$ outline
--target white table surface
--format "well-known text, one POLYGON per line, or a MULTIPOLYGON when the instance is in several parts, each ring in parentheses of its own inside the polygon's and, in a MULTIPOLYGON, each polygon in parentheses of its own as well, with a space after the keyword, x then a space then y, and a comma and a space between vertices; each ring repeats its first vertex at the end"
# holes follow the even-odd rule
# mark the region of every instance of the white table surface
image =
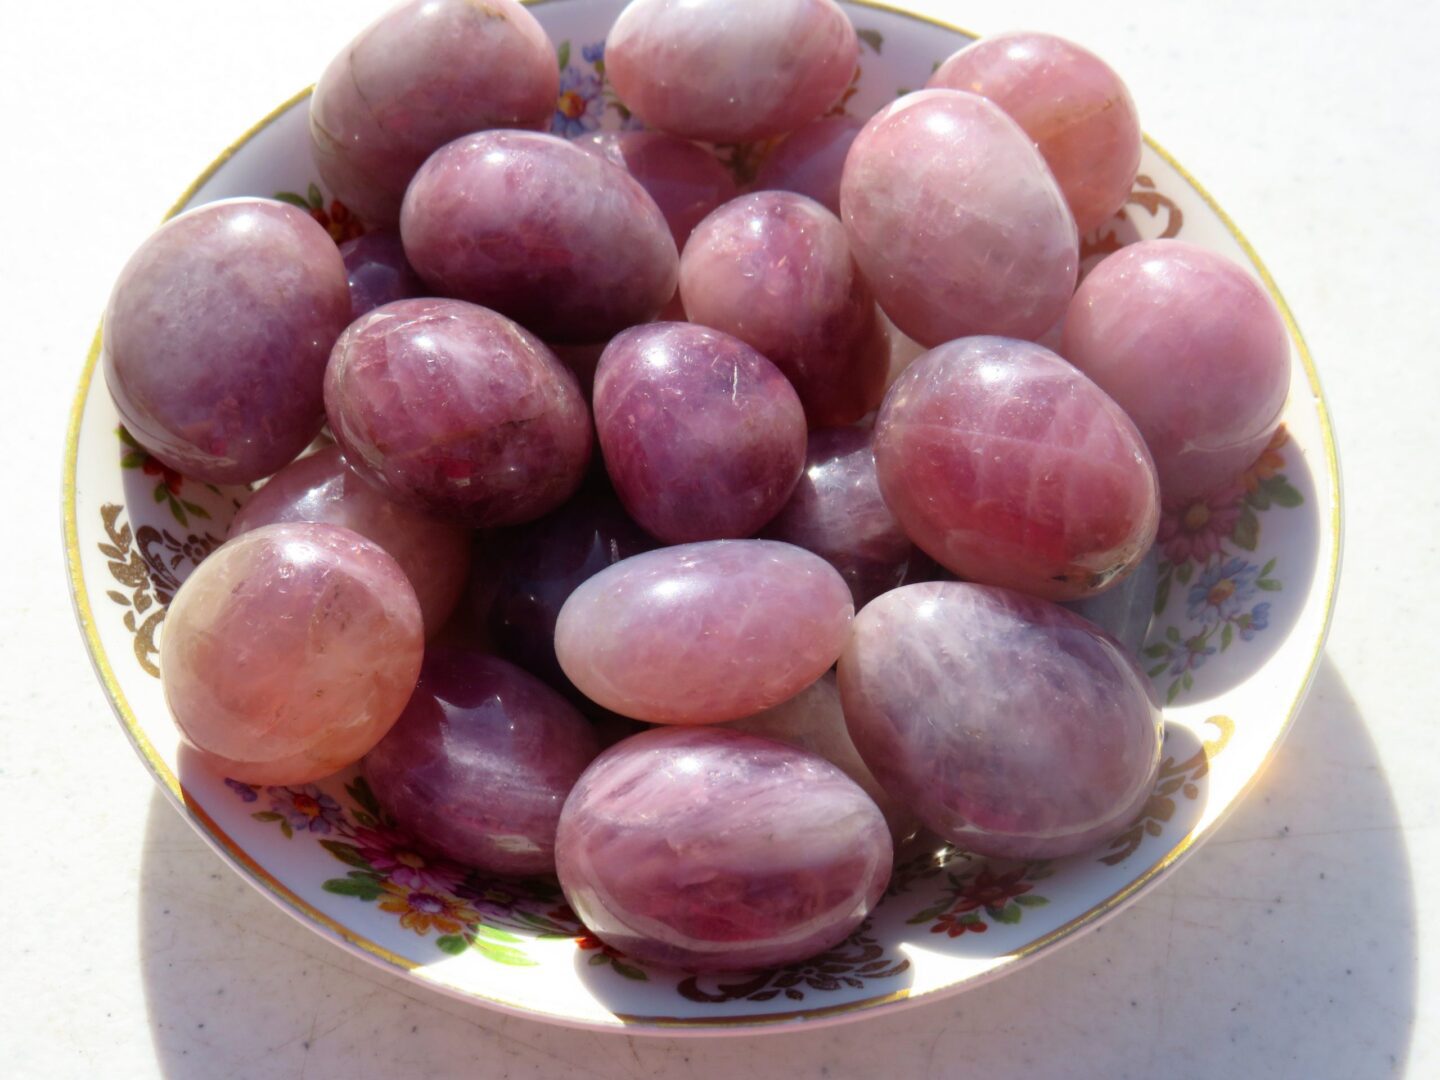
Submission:
POLYGON ((0 8, 0 104, 5 222, 0 232, 0 359, 7 382, 2 459, 7 463, 0 745, 0 909, 5 943, 0 991, 0 1074, 18 1077, 514 1077, 1272 1077, 1440 1077, 1440 859, 1436 659, 1427 618, 1437 609, 1436 401, 1440 399, 1440 201, 1439 5, 1426 2, 1063 2, 908 0, 909 5, 980 31, 1047 28, 1090 45, 1126 75, 1147 128, 1220 199, 1268 263, 1310 343, 1334 412, 1346 485, 1346 555, 1335 626, 1311 696, 1275 765, 1215 838, 1160 888, 1097 932, 990 987, 910 1010, 806 1034, 700 1041, 591 1035, 503 1017, 441 997, 347 956, 277 910, 226 868, 162 799, 113 720, 90 669, 67 600, 59 522, 62 437, 74 384, 113 275, 189 179, 249 124, 304 84, 380 5, 379 0, 148 0, 87 4, 15 1, 0 8))

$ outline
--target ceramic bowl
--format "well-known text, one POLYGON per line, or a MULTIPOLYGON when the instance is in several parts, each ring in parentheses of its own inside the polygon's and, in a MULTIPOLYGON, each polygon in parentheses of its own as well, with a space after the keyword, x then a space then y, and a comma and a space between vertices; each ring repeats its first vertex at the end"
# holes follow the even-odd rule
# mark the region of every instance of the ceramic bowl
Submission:
MULTIPOLYGON (((1334 444, 1313 365, 1287 311, 1292 339, 1292 382, 1284 429, 1254 467, 1221 494, 1166 515, 1160 528, 1161 572, 1157 616, 1142 659, 1167 707, 1163 766, 1142 817, 1107 846, 1087 854, 1050 862, 990 862, 947 850, 920 850, 903 857, 881 907, 846 942, 806 963, 747 975, 697 975, 647 968, 601 945, 578 925, 553 881, 499 881, 420 855, 396 832, 354 769, 315 785, 259 788, 208 774, 183 752, 161 694, 156 650, 167 604, 191 568, 224 538, 229 520, 248 494, 188 480, 160 465, 129 439, 96 371, 102 346, 97 332, 74 405, 65 462, 64 524, 74 603, 90 656, 124 728, 161 787, 223 857, 278 905, 341 948, 459 998, 532 1018, 604 1030, 717 1032, 773 1029, 858 1018, 968 989, 1043 956, 1104 920, 1176 868, 1232 809, 1275 753, 1315 670, 1332 606, 1340 545, 1340 491, 1334 444)), ((317 184, 307 142, 307 90, 284 103, 236 142, 185 191, 170 213, 230 195, 274 195, 305 205, 340 240, 358 226, 317 184)), ((1178 237, 1223 253, 1250 269, 1286 311, 1274 284, 1238 230, 1192 177, 1153 141, 1147 141, 1135 189, 1122 214, 1084 243, 1090 260, 1138 238, 1178 237)), ((861 117, 926 80, 934 65, 970 39, 962 31, 876 4, 844 4, 861 34, 860 71, 843 108, 861 117)), ((606 31, 625 0, 538 3, 531 8, 557 45, 568 108, 556 114, 555 129, 569 135, 622 123, 600 64, 606 31)), ((754 170, 755 147, 723 151, 738 175, 754 170)))

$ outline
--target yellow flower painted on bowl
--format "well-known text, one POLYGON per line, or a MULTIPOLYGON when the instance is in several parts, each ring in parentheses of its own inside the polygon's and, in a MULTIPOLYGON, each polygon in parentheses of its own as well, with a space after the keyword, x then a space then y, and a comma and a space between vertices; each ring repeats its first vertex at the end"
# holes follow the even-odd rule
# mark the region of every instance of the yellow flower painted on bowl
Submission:
POLYGON ((398 916, 402 926, 424 937, 432 928, 444 934, 459 934, 464 927, 480 922, 480 915, 463 901, 427 888, 415 888, 387 881, 381 885, 382 893, 378 903, 379 908, 398 916))

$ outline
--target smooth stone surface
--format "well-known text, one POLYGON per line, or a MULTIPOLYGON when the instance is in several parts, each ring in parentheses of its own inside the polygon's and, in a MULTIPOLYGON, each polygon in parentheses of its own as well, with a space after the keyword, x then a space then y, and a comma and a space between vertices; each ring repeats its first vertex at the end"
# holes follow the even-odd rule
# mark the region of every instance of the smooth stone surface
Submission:
POLYGON ((882 499, 872 448, 872 431, 861 427, 819 429, 809 435, 805 470, 788 503, 764 530, 765 537, 794 544, 822 557, 839 571, 850 589, 857 611, 876 596, 903 583, 919 552, 882 499))
POLYGON ((984 38, 954 53, 932 75, 926 87, 962 90, 982 95, 1000 106, 1035 142, 1065 196, 1082 235, 1098 227, 1120 210, 1130 193, 1140 162, 1142 136, 1135 105, 1123 81, 1102 59, 1073 42, 1045 33, 1013 32, 984 38))
POLYGON ((389 499, 350 469, 339 446, 330 446, 291 463, 265 483, 234 516, 228 534, 231 539, 259 527, 282 522, 320 522, 347 527, 380 546, 397 561, 415 589, 429 638, 443 626, 462 593, 470 565, 470 532, 462 528, 436 521, 389 499))
POLYGON ((642 962, 699 971, 730 971, 770 967, 803 959, 842 941, 878 903, 890 876, 893 848, 885 822, 872 800, 838 768, 819 757, 782 743, 722 728, 647 731, 606 750, 583 775, 564 806, 557 841, 557 871, 568 903, 601 941, 642 962))
POLYGON ((558 96, 559 74, 554 48, 535 18, 514 0, 410 0, 391 9, 363 31, 333 59, 320 78, 310 102, 310 127, 314 159, 324 182, 347 207, 372 224, 384 226, 396 223, 407 185, 429 154, 454 139, 481 129, 509 127, 540 128, 548 124, 558 96))
POLYGON ((1157 544, 1141 561, 1134 570, 1116 585, 1095 596, 1061 605, 1094 623, 1128 648, 1131 654, 1138 655, 1144 643, 1153 620, 1159 572, 1159 548, 1157 544))
POLYGON ((775 364, 796 389, 812 427, 850 424, 876 408, 883 397, 889 358, 889 337, 879 319, 874 297, 851 256, 843 224, 817 201, 793 193, 764 191, 742 196, 715 210, 697 226, 680 261, 680 293, 688 320, 729 333, 750 345, 775 364))
POLYGON ((951 90, 927 90, 905 95, 872 118, 857 137, 847 157, 841 188, 842 215, 855 257, 887 315, 908 336, 929 347, 964 336, 990 334, 1032 339, 1046 331, 1063 313, 1075 286, 1079 258, 1078 233, 1063 195, 1031 139, 997 105, 977 95, 951 90))
POLYGON ((165 698, 184 739, 239 781, 290 785, 316 780, 360 759, 394 724, 415 686, 423 650, 423 620, 415 592, 398 563, 374 543, 345 528, 329 524, 287 523, 264 526, 231 540, 212 552, 181 586, 169 607, 161 643, 161 670, 165 698))
POLYGON ((555 833, 566 796, 600 748, 590 725, 569 703, 537 679, 506 661, 471 648, 429 648, 414 693, 395 726, 364 758, 363 772, 381 804, 425 845, 462 864, 500 875, 553 874, 555 833))
POLYGON ((636 555, 599 572, 578 587, 562 607, 556 626, 555 647, 560 664, 573 683, 593 701, 621 715, 656 723, 702 725, 742 718, 784 701, 810 684, 832 665, 846 642, 854 609, 844 579, 819 557, 788 544, 758 539, 687 544, 636 555))
POLYGON ((1153 456, 1167 505, 1197 499, 1235 481, 1261 454, 1280 422, 1290 383, 1290 339, 1276 305, 1253 276, 1221 255, 1175 240, 1154 240, 1131 245, 1106 258, 1086 279, 1067 311, 1062 344, 1065 355, 1123 407, 1143 435, 1153 456))
POLYGON ((890 793, 914 810, 926 826, 961 848, 981 854, 1021 859, 1060 857, 1093 848, 1129 825, 1149 797, 1159 763, 1163 723, 1152 687, 1123 646, 1085 620, 1053 604, 1006 590, 960 582, 911 585, 881 597, 860 613, 837 674, 849 730, 861 755, 890 793))
POLYGON ((592 435, 588 412, 574 377, 538 339, 505 317, 487 309, 455 300, 417 299, 388 304, 355 322, 337 342, 326 374, 325 397, 331 428, 351 467, 388 496, 424 513, 475 527, 516 524, 536 518, 560 505, 579 487, 589 461, 592 435))
POLYGON ((695 226, 710 212, 737 195, 734 178, 712 153, 692 142, 658 131, 596 132, 575 142, 578 147, 601 156, 627 171, 653 199, 665 218, 678 251, 682 249, 695 226))
POLYGON ((321 383, 330 349, 350 318, 345 266, 328 233, 303 211, 278 201, 245 198, 207 204, 172 219, 150 236, 127 262, 114 287, 104 321, 104 372, 107 386, 128 431, 153 457, 190 478, 217 484, 247 483, 271 474, 292 460, 314 439, 324 421, 321 383))
POLYGON ((810 197, 838 216, 840 212, 840 183, 846 156, 865 121, 846 115, 819 118, 790 133, 762 159, 752 186, 753 190, 785 190, 810 197))
POLYGON ((424 164, 407 191, 401 215, 401 231, 408 259, 427 283, 441 294, 480 303, 514 319, 548 341, 593 343, 655 316, 675 292, 679 257, 665 218, 645 189, 621 167, 553 135, 513 131, 488 131, 465 136, 440 149, 424 164))
POLYGON ((744 342, 718 331, 685 323, 658 323, 631 329, 613 339, 602 356, 594 384, 595 425, 607 472, 628 514, 652 535, 668 543, 750 536, 767 523, 786 503, 804 467, 806 433, 804 410, 790 383, 772 363, 744 342))
POLYGON ((407 260, 399 234, 391 230, 375 230, 340 244, 340 251, 347 270, 352 319, 357 319, 375 308, 397 300, 420 297, 426 294, 426 287, 407 260))
POLYGON ((741 143, 782 134, 815 119, 840 96, 852 78, 858 55, 858 38, 846 14, 831 0, 770 0, 741 7, 728 0, 634 0, 621 13, 606 39, 606 74, 622 101, 649 126, 686 138, 719 143, 741 143))
POLYGON ((1014 588, 1050 599, 1077 599, 1097 592, 1129 572, 1152 546, 1158 529, 1160 503, 1154 468, 1139 433, 1117 404, 1067 362, 1037 344, 1001 338, 969 338, 934 349, 913 363, 890 389, 876 423, 874 445, 877 473, 884 500, 913 541, 962 579, 1014 588))
POLYGON ((884 817, 897 846, 916 832, 920 824, 914 814, 886 791, 860 756, 847 729, 838 683, 833 672, 829 672, 791 699, 760 713, 726 724, 727 728, 769 738, 792 745, 823 758, 840 769, 874 801, 884 817))

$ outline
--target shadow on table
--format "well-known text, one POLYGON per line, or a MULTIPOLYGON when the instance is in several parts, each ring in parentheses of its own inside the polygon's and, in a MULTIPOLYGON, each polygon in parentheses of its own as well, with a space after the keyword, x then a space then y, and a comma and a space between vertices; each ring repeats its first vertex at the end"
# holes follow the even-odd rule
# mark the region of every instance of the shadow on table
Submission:
POLYGON ((152 806, 140 882, 139 945, 157 1057, 167 1077, 210 1080, 261 1075, 352 1078, 360 1074, 489 1077, 835 1077, 1107 1077, 1287 1075, 1316 1080, 1403 1074, 1416 1010, 1416 927, 1409 863, 1387 781, 1365 725, 1339 674, 1327 660, 1293 732, 1267 776, 1213 839, 1155 892, 1096 932, 1003 979, 968 993, 821 1030, 761 1038, 686 1040, 593 1034, 506 1017, 441 996, 344 953, 284 915, 224 866, 157 793, 152 806))

